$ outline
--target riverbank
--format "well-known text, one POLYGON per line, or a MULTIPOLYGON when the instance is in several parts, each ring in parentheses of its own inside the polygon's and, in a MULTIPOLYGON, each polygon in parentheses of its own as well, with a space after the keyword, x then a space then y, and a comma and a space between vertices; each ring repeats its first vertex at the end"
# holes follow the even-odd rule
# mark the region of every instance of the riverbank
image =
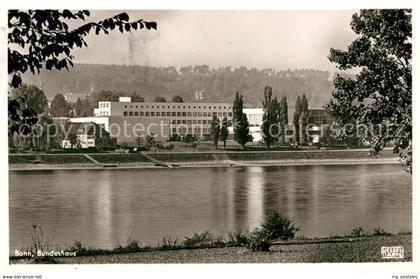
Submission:
POLYGON ((385 150, 378 156, 372 157, 369 150, 365 149, 360 150, 334 150, 300 151, 280 151, 258 152, 247 151, 245 152, 219 152, 183 153, 168 153, 146 154, 139 153, 131 154, 102 153, 92 154, 13 154, 9 155, 9 170, 42 170, 65 169, 93 169, 116 168, 150 168, 173 167, 221 167, 254 166, 309 165, 376 164, 395 164, 399 163, 398 157, 389 150, 385 150))
MULTIPOLYGON (((338 238, 330 238, 286 241, 279 243, 274 243, 269 252, 256 252, 243 247, 205 248, 171 250, 97 255, 69 257, 63 257, 58 259, 58 263, 71 264, 86 264, 127 263, 312 263, 335 262, 387 262, 392 261, 407 262, 412 261, 412 237, 411 233, 405 233, 396 235, 382 236, 356 237, 338 238), (386 246, 404 246, 404 258, 396 260, 383 259, 381 255, 381 247, 386 246)), ((21 259, 23 260, 11 260, 10 264, 24 264, 31 263, 31 260, 21 259)))

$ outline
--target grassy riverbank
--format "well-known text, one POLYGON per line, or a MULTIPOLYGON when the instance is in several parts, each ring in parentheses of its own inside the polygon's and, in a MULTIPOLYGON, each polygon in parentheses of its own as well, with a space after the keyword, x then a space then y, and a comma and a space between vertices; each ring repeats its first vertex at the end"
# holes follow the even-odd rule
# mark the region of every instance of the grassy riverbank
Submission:
MULTIPOLYGON (((368 149, 359 150, 316 150, 306 151, 302 150, 290 151, 245 151, 209 152, 175 153, 150 153, 145 156, 140 153, 129 154, 107 153, 101 153, 87 154, 92 158, 101 164, 115 164, 119 166, 129 165, 150 166, 157 165, 146 156, 158 161, 175 164, 190 164, 199 163, 229 165, 236 162, 242 162, 245 164, 252 162, 268 162, 272 163, 293 161, 294 162, 307 162, 325 160, 355 160, 362 159, 366 160, 385 159, 395 159, 398 157, 389 150, 384 150, 376 157, 372 157, 368 149)), ((49 166, 79 166, 83 167, 96 165, 83 154, 9 154, 9 165, 13 168, 18 168, 32 165, 49 166)))
MULTIPOLYGON (((361 237, 327 238, 317 239, 309 239, 285 241, 273 244, 269 252, 264 252, 252 251, 242 246, 234 247, 230 247, 175 249, 136 252, 100 254, 74 257, 64 257, 57 259, 56 263, 73 264, 92 264, 115 263, 311 263, 334 262, 367 262, 412 261, 412 236, 409 232, 404 234, 361 237), (396 260, 383 259, 381 255, 381 246, 404 246, 404 259, 396 260)), ((9 262, 12 264, 32 263, 32 260, 22 259, 14 259, 9 262)))

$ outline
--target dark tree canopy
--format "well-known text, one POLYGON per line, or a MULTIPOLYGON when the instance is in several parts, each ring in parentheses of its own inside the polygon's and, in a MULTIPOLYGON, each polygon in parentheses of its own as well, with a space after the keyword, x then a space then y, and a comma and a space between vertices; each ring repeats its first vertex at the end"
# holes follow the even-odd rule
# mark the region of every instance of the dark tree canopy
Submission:
MULTIPOLYGON (((89 33, 93 32, 97 35, 101 33, 108 34, 111 30, 118 29, 121 33, 144 28, 149 29, 157 29, 157 22, 148 22, 141 20, 130 22, 128 14, 122 13, 101 21, 85 23, 84 21, 90 16, 90 12, 86 10, 78 11, 60 10, 9 10, 8 15, 8 72, 10 79, 9 85, 13 88, 17 88, 22 85, 22 74, 29 71, 33 74, 40 73, 40 69, 57 70, 72 67, 74 57, 70 54, 74 48, 88 47, 85 38, 89 33), (74 28, 69 27, 70 23, 76 23, 79 21, 83 23, 74 28)), ((30 111, 24 107, 25 97, 20 97, 19 99, 9 100, 8 108, 10 133, 18 132, 20 125, 28 122, 26 118, 36 122, 38 118, 35 111, 30 111)))
POLYGON ((220 135, 221 130, 220 127, 220 121, 217 115, 213 115, 211 123, 210 132, 211 137, 216 148, 217 148, 220 135))
POLYGON ((228 138, 229 134, 228 127, 228 121, 226 116, 225 116, 222 121, 222 124, 220 132, 220 139, 223 143, 224 145, 224 149, 226 146, 226 142, 228 138))
POLYGON ((165 98, 160 96, 156 96, 153 101, 156 102, 166 102, 166 99, 165 98))
POLYGON ((249 133, 249 123, 247 117, 247 115, 243 112, 244 104, 243 100, 243 96, 237 92, 235 96, 234 102, 233 105, 233 123, 234 137, 235 141, 239 143, 242 147, 243 149, 247 143, 251 141, 252 141, 252 137, 249 133))
POLYGON ((65 98, 62 94, 57 94, 53 99, 51 102, 50 109, 50 115, 54 117, 70 117, 72 114, 72 108, 65 98))
POLYGON ((172 102, 180 103, 184 102, 183 98, 180 96, 177 95, 172 98, 172 102))
POLYGON ((279 109, 279 103, 276 97, 272 98, 272 88, 267 85, 264 89, 264 95, 263 108, 264 110, 262 128, 261 126, 264 141, 268 149, 272 145, 276 143, 278 135, 277 125, 279 122, 279 115, 278 117, 279 109))
POLYGON ((381 151, 387 143, 392 143, 394 147, 394 152, 399 153, 403 164, 410 173, 412 169, 412 36, 411 10, 362 10, 357 14, 352 15, 351 27, 358 36, 345 50, 330 49, 329 61, 336 63, 341 70, 356 68, 361 69, 355 78, 347 78, 338 74, 334 80, 334 86, 333 97, 327 106, 329 112, 343 123, 353 123, 374 126, 373 133, 361 134, 359 140, 366 139, 371 142, 374 155, 381 151), (378 132, 380 127, 386 127, 387 132, 378 132))
POLYGON ((48 101, 46 96, 42 90, 37 87, 36 86, 23 84, 23 85, 15 90, 12 91, 12 95, 11 98, 13 99, 17 97, 25 96, 26 100, 25 105, 29 108, 33 109, 37 114, 41 114, 44 112, 48 105, 48 101))

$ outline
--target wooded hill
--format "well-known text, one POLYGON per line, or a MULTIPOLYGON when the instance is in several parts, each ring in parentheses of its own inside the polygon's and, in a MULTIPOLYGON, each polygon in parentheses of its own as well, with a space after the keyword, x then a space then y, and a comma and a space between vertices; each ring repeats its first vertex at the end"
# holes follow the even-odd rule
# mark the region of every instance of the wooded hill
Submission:
POLYGON ((286 96, 289 106, 293 108, 297 96, 303 94, 307 96, 310 108, 322 108, 330 98, 332 86, 331 73, 327 71, 309 69, 278 71, 267 69, 260 70, 253 68, 239 67, 241 68, 222 67, 215 69, 211 69, 206 65, 183 67, 177 69, 173 67, 158 67, 88 64, 77 64, 68 71, 43 71, 38 75, 24 74, 23 82, 41 87, 50 100, 58 93, 71 93, 83 96, 93 92, 108 90, 119 92, 125 92, 129 95, 137 94, 144 97, 145 101, 152 101, 157 95, 169 100, 176 95, 182 96, 185 101, 210 102, 233 102, 235 92, 239 91, 243 94, 246 106, 261 106, 263 98, 263 91, 265 85, 273 87, 273 96, 286 96))

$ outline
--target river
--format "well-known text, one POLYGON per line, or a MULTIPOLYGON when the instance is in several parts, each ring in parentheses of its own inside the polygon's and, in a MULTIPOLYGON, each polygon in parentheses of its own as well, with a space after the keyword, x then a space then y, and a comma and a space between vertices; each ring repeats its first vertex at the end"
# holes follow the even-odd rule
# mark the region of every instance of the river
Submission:
POLYGON ((86 246, 100 248, 112 248, 119 244, 126 244, 128 240, 138 239, 141 244, 155 245, 164 237, 180 240, 197 232, 209 230, 215 234, 240 230, 245 231, 253 229, 263 221, 265 212, 274 209, 294 219, 300 228, 299 235, 312 236, 324 236, 349 234, 354 227, 360 226, 366 231, 379 227, 393 233, 412 230, 412 186, 411 175, 404 173, 400 165, 388 164, 362 164, 355 165, 248 167, 221 167, 165 169, 138 169, 9 171, 10 249, 25 249, 31 245, 31 227, 36 224, 43 229, 44 240, 52 247, 69 247, 76 239, 86 246))

